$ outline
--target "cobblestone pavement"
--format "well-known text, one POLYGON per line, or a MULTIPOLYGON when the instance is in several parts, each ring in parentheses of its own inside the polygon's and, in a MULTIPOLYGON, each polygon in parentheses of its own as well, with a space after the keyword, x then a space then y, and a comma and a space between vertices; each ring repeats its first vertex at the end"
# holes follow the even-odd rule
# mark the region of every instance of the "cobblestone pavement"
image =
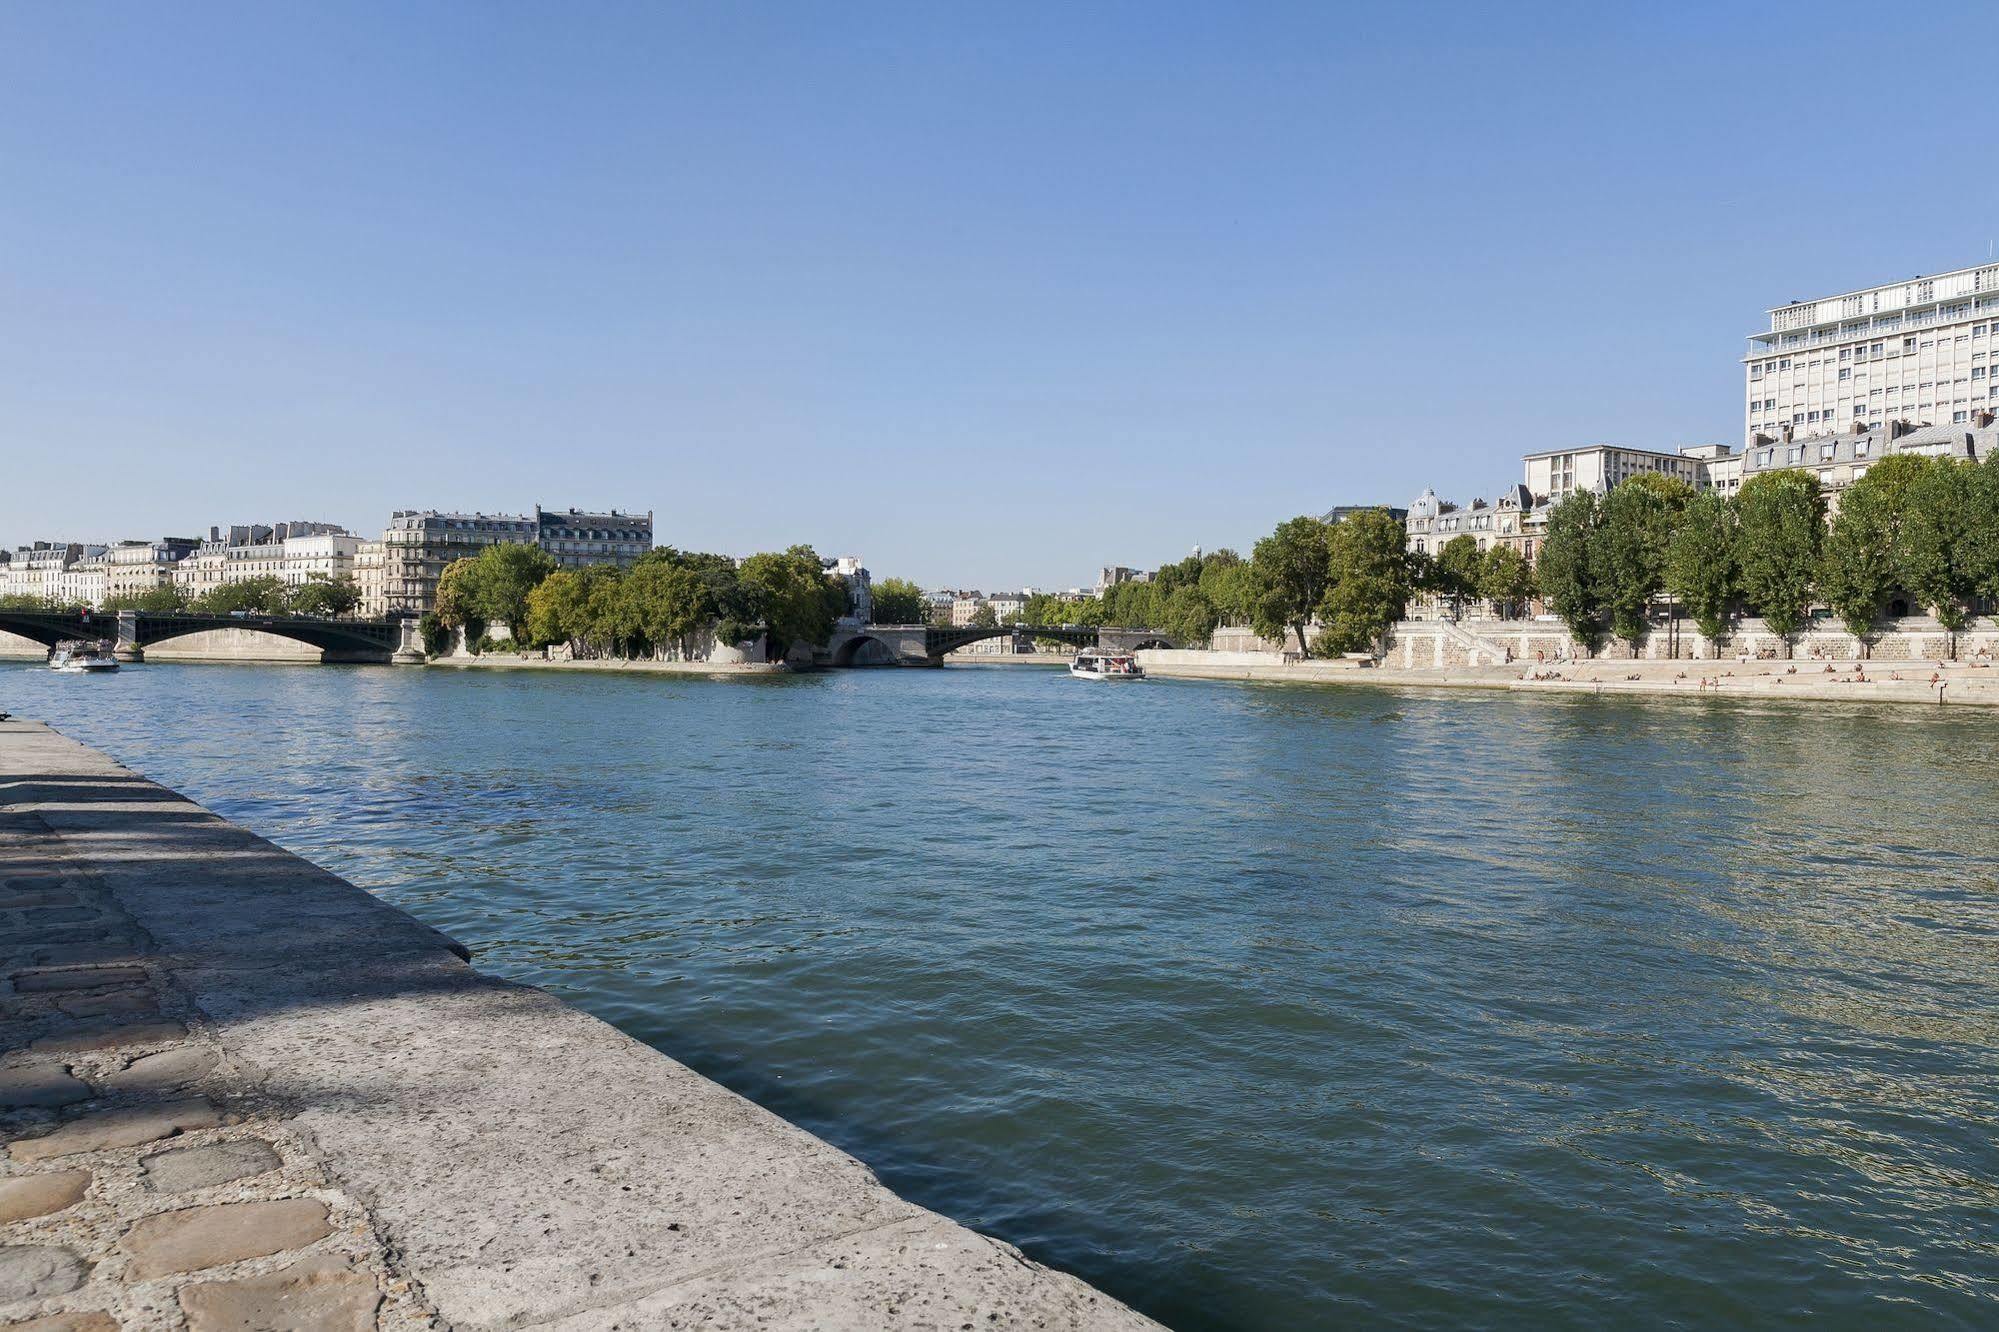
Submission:
POLYGON ((261 1102, 162 968, 146 935, 33 814, 0 814, 0 963, 8 980, 0 1022, 0 1126, 8 1146, 0 1172, 0 1315, 13 1327, 49 1332, 107 1332, 120 1328, 404 1329, 437 1325, 361 1205, 331 1182, 311 1142, 289 1125, 281 1107, 261 1102))

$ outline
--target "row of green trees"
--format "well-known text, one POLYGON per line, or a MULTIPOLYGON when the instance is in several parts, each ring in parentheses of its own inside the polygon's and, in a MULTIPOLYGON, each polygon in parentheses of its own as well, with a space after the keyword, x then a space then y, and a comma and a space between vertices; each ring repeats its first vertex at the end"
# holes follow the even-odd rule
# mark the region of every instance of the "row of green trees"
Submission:
POLYGON ((1844 493, 1829 524, 1826 497, 1813 475, 1789 469, 1753 477, 1734 497, 1695 491, 1676 479, 1644 474, 1601 495, 1577 492, 1553 508, 1537 568, 1540 592, 1578 640, 1593 649, 1606 631, 1634 643, 1645 636, 1656 599, 1673 596, 1707 637, 1720 638, 1738 614, 1758 614, 1777 635, 1788 638, 1805 626, 1814 606, 1824 605, 1865 641, 1897 600, 1928 611, 1952 632, 1963 628, 1981 603, 1999 599, 1999 458, 1977 463, 1896 453, 1875 464, 1844 493))
POLYGON ((1248 564, 1233 550, 1221 549, 1160 567, 1147 582, 1129 582, 1108 587, 1097 597, 1078 600, 1042 593, 1028 599, 1017 618, 1023 624, 1141 627, 1161 630, 1180 642, 1204 641, 1220 623, 1247 623, 1250 603, 1248 564))
MULTIPOLYGON (((1024 624, 1071 624, 1154 628, 1186 644, 1204 643, 1220 625, 1249 626, 1264 638, 1294 638, 1301 653, 1329 655, 1372 649, 1403 612, 1411 595, 1434 575, 1434 566, 1408 552, 1404 527, 1385 510, 1367 510, 1333 523, 1309 515, 1290 519, 1255 545, 1249 560, 1226 548, 1163 566, 1148 580, 1106 587, 1097 597, 1079 600, 1044 593, 1028 599, 1017 619, 1024 624)), ((1499 596, 1531 596, 1531 587, 1526 592, 1504 591, 1499 596)))
POLYGON ((844 579, 825 572, 819 556, 807 545, 752 556, 739 563, 727 556, 656 547, 627 569, 608 566, 561 570, 546 552, 535 546, 496 543, 474 557, 454 561, 441 575, 434 611, 421 625, 430 651, 439 652, 453 631, 463 631, 468 642, 479 644, 488 625, 504 623, 520 646, 536 648, 565 643, 583 657, 698 656, 710 642, 741 643, 765 635, 779 654, 796 641, 824 643, 852 601, 844 579))
MULTIPOLYGON (((106 598, 100 611, 133 610, 156 614, 189 613, 220 615, 238 612, 335 618, 353 615, 360 603, 360 592, 351 578, 312 574, 304 584, 288 585, 275 576, 263 576, 219 585, 192 599, 181 586, 164 585, 138 592, 106 598)), ((0 599, 0 608, 70 610, 79 609, 28 596, 12 595, 0 599)))

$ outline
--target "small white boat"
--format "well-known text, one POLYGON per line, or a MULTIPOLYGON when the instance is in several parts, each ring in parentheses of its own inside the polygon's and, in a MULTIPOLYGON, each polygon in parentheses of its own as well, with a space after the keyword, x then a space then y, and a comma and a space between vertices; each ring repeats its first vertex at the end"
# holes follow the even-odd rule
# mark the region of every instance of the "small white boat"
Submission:
POLYGON ((1144 680, 1145 673, 1133 654, 1115 652, 1098 648, 1088 648, 1077 654, 1070 666, 1070 674, 1077 678, 1096 680, 1144 680))
POLYGON ((119 667, 109 640, 67 640, 57 644, 51 654, 49 663, 50 669, 66 672, 93 672, 116 671, 119 667))

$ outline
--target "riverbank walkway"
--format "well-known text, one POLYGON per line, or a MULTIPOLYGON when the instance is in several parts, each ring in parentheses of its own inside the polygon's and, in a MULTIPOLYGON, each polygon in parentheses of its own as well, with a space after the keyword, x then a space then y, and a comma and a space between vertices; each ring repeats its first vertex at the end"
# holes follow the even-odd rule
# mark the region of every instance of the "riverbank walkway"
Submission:
POLYGON ((755 1328, 1120 1329, 1156 1326, 1090 1287, 890 1193, 856 1160, 545 993, 480 974, 455 943, 381 901, 43 726, 0 721, 0 953, 6 979, 0 1063, 0 1323, 50 1332, 105 1332, 117 1328, 755 1328))

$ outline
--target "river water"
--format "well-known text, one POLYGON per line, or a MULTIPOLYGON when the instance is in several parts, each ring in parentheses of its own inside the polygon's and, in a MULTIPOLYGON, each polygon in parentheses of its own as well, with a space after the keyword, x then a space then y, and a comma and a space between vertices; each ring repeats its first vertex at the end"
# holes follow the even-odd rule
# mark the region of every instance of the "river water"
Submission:
POLYGON ((99 680, 0 666, 0 708, 46 719, 461 938, 487 969, 547 987, 856 1154, 905 1195, 1010 1241, 1183 1329, 1777 1323, 1966 1328, 1999 1323, 1999 723, 1981 713, 1172 682, 1106 688, 1037 668, 974 667, 735 680, 405 669, 151 665, 99 680))

